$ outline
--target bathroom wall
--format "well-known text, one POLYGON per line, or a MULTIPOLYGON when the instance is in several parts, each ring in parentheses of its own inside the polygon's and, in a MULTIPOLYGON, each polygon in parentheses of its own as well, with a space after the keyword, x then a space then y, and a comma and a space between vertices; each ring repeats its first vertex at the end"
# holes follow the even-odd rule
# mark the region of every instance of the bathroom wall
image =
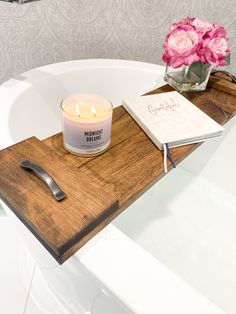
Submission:
POLYGON ((32 68, 50 63, 73 59, 94 58, 113 58, 130 59, 162 64, 162 46, 170 23, 186 16, 195 16, 219 22, 224 25, 227 30, 232 51, 231 58, 231 68, 236 74, 236 11, 235 0, 195 0, 186 0, 182 1, 176 0, 42 0, 22 5, 9 3, 0 1, 0 82, 32 68))

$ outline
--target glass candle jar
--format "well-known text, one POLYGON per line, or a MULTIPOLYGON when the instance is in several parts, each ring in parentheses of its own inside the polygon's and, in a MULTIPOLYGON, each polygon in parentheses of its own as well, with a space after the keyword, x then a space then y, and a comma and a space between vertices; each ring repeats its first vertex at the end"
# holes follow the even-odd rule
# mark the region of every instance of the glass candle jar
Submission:
POLYGON ((61 104, 63 123, 63 140, 65 149, 74 154, 82 156, 86 156, 99 155, 107 149, 110 143, 112 120, 112 104, 105 98, 101 96, 93 94, 74 94, 63 100, 61 104))

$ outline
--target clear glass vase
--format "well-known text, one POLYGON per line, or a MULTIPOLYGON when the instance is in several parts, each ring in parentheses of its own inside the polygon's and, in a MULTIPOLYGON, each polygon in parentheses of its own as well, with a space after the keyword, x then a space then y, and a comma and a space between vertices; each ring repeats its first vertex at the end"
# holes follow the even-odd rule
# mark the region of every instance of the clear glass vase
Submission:
POLYGON ((200 62, 196 62, 188 66, 182 66, 178 68, 172 68, 171 66, 167 66, 166 69, 164 80, 175 89, 180 92, 184 92, 201 91, 205 90, 211 71, 212 65, 200 62))

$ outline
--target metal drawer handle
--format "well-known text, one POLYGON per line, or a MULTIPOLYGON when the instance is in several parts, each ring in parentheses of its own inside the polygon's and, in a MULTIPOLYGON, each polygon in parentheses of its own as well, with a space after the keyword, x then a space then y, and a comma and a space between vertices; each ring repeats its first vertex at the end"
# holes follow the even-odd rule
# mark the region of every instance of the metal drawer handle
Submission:
POLYGON ((217 70, 212 72, 211 73, 212 77, 213 76, 218 73, 222 73, 225 74, 231 78, 232 82, 232 83, 236 83, 236 76, 232 75, 230 72, 223 70, 217 70))
POLYGON ((30 170, 34 172, 49 188, 53 195, 57 201, 60 201, 65 198, 66 195, 65 194, 60 188, 55 181, 40 165, 36 164, 33 163, 28 160, 24 160, 20 162, 21 167, 27 170, 30 170))

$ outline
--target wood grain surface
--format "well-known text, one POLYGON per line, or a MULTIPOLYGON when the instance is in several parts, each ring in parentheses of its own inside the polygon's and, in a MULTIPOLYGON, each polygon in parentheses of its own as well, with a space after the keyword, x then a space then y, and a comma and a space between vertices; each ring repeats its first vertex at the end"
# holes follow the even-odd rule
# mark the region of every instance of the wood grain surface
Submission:
POLYGON ((111 194, 106 192, 100 187, 95 185, 92 179, 82 172, 74 173, 73 168, 64 168, 64 161, 60 158, 44 144, 34 137, 1 151, 0 166, 1 171, 0 182, 0 193, 2 197, 20 219, 36 236, 57 260, 61 263, 68 257, 68 250, 72 254, 78 249, 77 244, 109 215, 119 207, 118 202, 111 194), (28 159, 35 163, 39 164, 54 178, 66 195, 65 199, 59 202, 54 199, 48 187, 37 177, 31 172, 29 172, 20 167, 20 160, 28 159))
POLYGON ((216 72, 214 76, 211 76, 209 82, 208 81, 208 86, 223 92, 226 93, 236 96, 236 83, 232 84, 232 79, 226 73, 222 72, 216 72))
MULTIPOLYGON (((44 140, 42 145, 35 138, 6 149, 4 159, 0 163, 1 172, 6 165, 11 169, 11 176, 5 171, 0 180, 0 192, 17 215, 34 233, 60 263, 64 261, 125 209, 164 175, 163 166, 163 155, 129 115, 122 106, 114 109, 113 115, 112 136, 111 144, 106 152, 96 157, 78 157, 67 152, 63 147, 63 139, 61 133, 44 140), (17 168, 20 159, 26 159, 25 155, 33 158, 48 170, 62 188, 69 195, 65 203, 57 204, 52 198, 46 187, 37 178, 33 179, 24 170, 17 168), (44 195, 44 199, 36 200, 39 192, 44 195), (35 206, 30 206, 33 197, 35 206), (35 148, 32 152, 31 146, 35 148)), ((236 111, 236 97, 230 93, 219 91, 213 82, 211 87, 207 87, 205 92, 182 94, 215 120, 222 125, 232 118, 236 111)), ((176 165, 201 144, 191 144, 171 149, 176 165)), ((171 91, 171 87, 166 85, 153 91, 149 94, 171 91)), ((170 164, 167 165, 170 171, 170 164)))
MULTIPOLYGON (((164 175, 163 168, 163 152, 159 151, 138 125, 125 110, 122 106, 114 108, 112 130, 112 140, 109 149, 103 154, 99 156, 90 158, 76 157, 67 152, 63 147, 63 138, 61 133, 44 140, 45 144, 52 149, 58 151, 63 159, 67 161, 66 164, 75 164, 75 171, 81 170, 89 176, 94 178, 96 184, 113 193, 119 201, 120 205, 120 209, 117 213, 124 209, 164 175)), ((222 125, 226 123, 236 113, 236 98, 230 94, 220 92, 216 89, 208 87, 204 92, 182 94, 215 120, 222 125)), ((191 144, 171 149, 176 165, 201 144, 191 144)), ((170 86, 166 85, 147 94, 154 94, 173 90, 170 86)), ((169 169, 170 171, 170 164, 168 164, 169 169)))

